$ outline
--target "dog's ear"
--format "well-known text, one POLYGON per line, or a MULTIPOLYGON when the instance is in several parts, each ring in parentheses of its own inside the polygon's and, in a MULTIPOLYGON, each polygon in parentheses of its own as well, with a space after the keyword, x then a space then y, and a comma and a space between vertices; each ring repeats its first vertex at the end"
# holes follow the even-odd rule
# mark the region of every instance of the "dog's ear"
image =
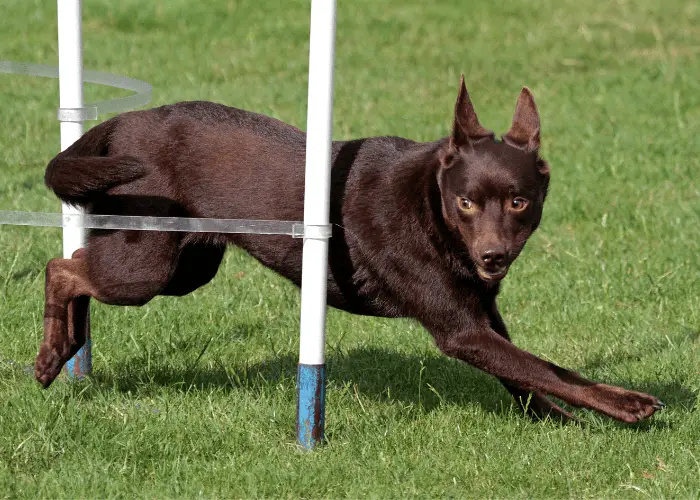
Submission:
POLYGON ((450 149, 453 151, 466 147, 471 147, 473 141, 490 137, 494 137, 494 133, 482 127, 479 122, 466 88, 463 73, 461 76, 459 93, 455 107, 453 127, 452 133, 450 139, 450 149))
POLYGON ((540 146, 540 123, 539 114, 532 93, 527 87, 523 87, 518 99, 511 127, 503 139, 507 144, 524 150, 530 152, 537 152, 540 146))

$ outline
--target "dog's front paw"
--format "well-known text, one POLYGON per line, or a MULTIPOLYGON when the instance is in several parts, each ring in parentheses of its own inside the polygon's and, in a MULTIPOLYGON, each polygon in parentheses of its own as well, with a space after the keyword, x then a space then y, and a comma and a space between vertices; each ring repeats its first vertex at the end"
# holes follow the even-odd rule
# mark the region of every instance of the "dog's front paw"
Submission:
POLYGON ((665 407, 664 403, 655 397, 648 394, 632 391, 620 387, 601 385, 596 387, 600 389, 602 397, 601 399, 602 407, 599 409, 604 413, 618 420, 628 423, 636 423, 651 416, 656 412, 665 407))

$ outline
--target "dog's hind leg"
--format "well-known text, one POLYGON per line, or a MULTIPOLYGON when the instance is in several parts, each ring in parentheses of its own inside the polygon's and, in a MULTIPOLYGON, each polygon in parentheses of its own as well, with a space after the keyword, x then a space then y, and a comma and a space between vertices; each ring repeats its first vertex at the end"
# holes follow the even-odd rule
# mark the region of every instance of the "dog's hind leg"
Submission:
MULTIPOLYGON (((85 343, 89 334, 90 326, 90 296, 85 295, 77 297, 70 302, 68 306, 67 326, 68 330, 68 336, 71 346, 71 353, 69 359, 74 356, 77 352, 85 343)), ((72 259, 83 259, 86 251, 85 248, 80 248, 72 254, 72 259)))
POLYGON ((44 338, 35 363, 35 377, 45 388, 59 375, 62 366, 84 345, 86 335, 88 304, 91 297, 103 303, 115 305, 143 305, 161 292, 167 285, 175 269, 179 236, 173 233, 141 233, 133 231, 104 231, 91 234, 87 250, 80 251, 71 259, 53 259, 47 264, 46 272, 44 327, 44 338))
POLYGON ((53 259, 47 264, 46 272, 44 326, 44 338, 35 365, 35 377, 46 388, 58 375, 62 367, 85 343, 89 319, 89 298, 97 294, 87 278, 85 259, 79 258, 65 259, 53 259))

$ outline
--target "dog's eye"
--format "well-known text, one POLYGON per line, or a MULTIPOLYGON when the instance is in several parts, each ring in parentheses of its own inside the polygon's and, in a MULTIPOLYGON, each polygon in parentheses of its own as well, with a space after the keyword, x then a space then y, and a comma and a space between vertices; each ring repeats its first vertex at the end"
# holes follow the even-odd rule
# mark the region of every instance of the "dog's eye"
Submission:
POLYGON ((458 203, 459 209, 465 212, 472 210, 474 206, 473 202, 467 198, 461 197, 459 198, 458 199, 458 203))
POLYGON ((511 208, 516 211, 521 211, 525 209, 528 205, 529 204, 528 200, 525 199, 521 197, 517 197, 512 200, 511 204, 511 208))

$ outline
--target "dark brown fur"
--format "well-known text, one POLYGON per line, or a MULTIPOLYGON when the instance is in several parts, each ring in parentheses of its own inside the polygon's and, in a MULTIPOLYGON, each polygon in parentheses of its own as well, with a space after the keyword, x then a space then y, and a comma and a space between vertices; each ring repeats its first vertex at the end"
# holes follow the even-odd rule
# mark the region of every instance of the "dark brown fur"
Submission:
MULTIPOLYGON (((380 137, 333 143, 330 221, 335 224, 330 242, 328 284, 328 305, 354 313, 386 317, 412 317, 422 323, 444 353, 469 363, 499 378, 520 404, 533 415, 566 418, 572 416, 545 398, 548 393, 573 405, 591 408, 622 421, 633 422, 650 416, 663 405, 652 396, 593 382, 513 346, 496 305, 499 283, 539 223, 549 180, 549 165, 539 157, 539 117, 531 92, 522 89, 511 128, 500 143, 479 122, 462 80, 450 137, 426 144, 395 137, 380 137)), ((105 214, 283 220, 303 219, 305 133, 272 118, 206 102, 188 102, 120 115, 89 130, 79 141, 48 163, 46 183, 62 200, 85 206, 90 213, 105 214)), ((47 264, 45 338, 36 361, 36 378, 46 387, 54 380, 64 363, 83 345, 86 306, 90 296, 110 305, 142 305, 157 295, 184 295, 209 282, 215 276, 227 243, 241 247, 267 267, 300 285, 302 242, 285 236, 198 234, 125 231, 91 231, 87 247, 70 259, 54 259, 47 264)))

